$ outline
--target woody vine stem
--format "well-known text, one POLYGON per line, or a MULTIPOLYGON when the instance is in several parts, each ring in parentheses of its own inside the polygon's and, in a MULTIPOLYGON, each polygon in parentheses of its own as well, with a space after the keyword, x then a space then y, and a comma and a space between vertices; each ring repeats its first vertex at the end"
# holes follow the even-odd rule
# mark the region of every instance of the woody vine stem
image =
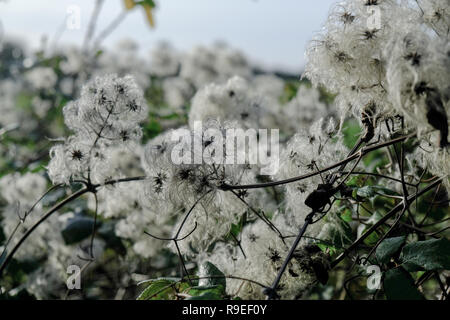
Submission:
MULTIPOLYGON (((340 191, 344 194, 345 179, 351 174, 355 167, 350 171, 345 173, 345 178, 339 183, 337 187, 333 188, 332 185, 338 178, 339 174, 343 174, 343 171, 348 163, 355 160, 359 161, 363 157, 373 151, 400 143, 401 144, 406 140, 413 137, 415 135, 409 135, 403 136, 387 141, 366 146, 358 151, 360 145, 371 140, 366 135, 357 141, 357 143, 346 159, 340 161, 325 168, 319 169, 313 173, 280 181, 276 181, 253 185, 230 185, 223 183, 219 188, 225 191, 228 191, 267 187, 291 183, 324 173, 338 167, 338 170, 327 176, 326 181, 310 194, 306 201, 313 211, 307 215, 305 221, 292 245, 290 250, 281 267, 276 278, 271 286, 265 288, 264 292, 269 299, 275 299, 280 297, 277 294, 277 287, 298 244, 304 235, 309 225, 318 221, 314 221, 314 216, 320 212, 323 216, 331 207, 330 199, 336 193, 340 191), (326 205, 329 205, 328 210, 323 211, 326 205)), ((74 181, 74 183, 81 183, 85 186, 61 201, 48 210, 21 238, 8 254, 0 267, 0 277, 16 252, 25 241, 38 226, 58 210, 78 198, 87 193, 91 193, 95 195, 99 188, 109 185, 113 185, 119 183, 138 181, 149 179, 145 176, 139 176, 124 178, 107 180, 102 184, 93 184, 88 180, 85 181, 81 180, 74 181)), ((410 204, 419 197, 428 191, 436 187, 441 183, 441 179, 435 179, 426 187, 411 195, 405 195, 402 201, 345 250, 343 253, 332 262, 332 267, 336 266, 339 262, 343 260, 348 253, 354 250, 365 238, 399 211, 405 212, 410 204)), ((195 228, 182 238, 178 238, 186 220, 193 209, 204 196, 210 192, 209 190, 195 202, 193 207, 188 212, 179 228, 175 237, 170 239, 160 238, 149 233, 147 234, 160 240, 177 242, 184 239, 194 232, 195 228)), ((181 253, 178 248, 178 254, 184 271, 190 282, 189 276, 181 253)), ((405 184, 403 177, 401 181, 404 186, 405 184)), ((372 248, 371 253, 377 247, 372 248)), ((384 237, 376 244, 378 245, 384 237)), ((400 163, 404 160, 399 159, 400 163)), ((400 221, 397 219, 396 224, 400 221)), ((391 229, 396 226, 394 224, 391 229)))

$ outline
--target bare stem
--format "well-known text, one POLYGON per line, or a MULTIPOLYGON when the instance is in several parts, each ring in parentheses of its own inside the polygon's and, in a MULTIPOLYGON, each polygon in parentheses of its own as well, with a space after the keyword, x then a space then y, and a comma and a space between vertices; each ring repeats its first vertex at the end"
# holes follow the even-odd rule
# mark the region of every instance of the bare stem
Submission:
POLYGON ((25 233, 19 241, 9 253, 3 262, 0 268, 0 277, 4 270, 16 252, 24 242, 38 226, 48 218, 55 212, 61 208, 68 203, 78 198, 82 195, 92 190, 88 188, 82 188, 68 197, 63 200, 54 206, 39 220, 25 233))
POLYGON ((320 170, 307 174, 283 180, 257 184, 243 185, 235 185, 223 184, 221 187, 222 190, 251 189, 268 187, 286 184, 302 180, 325 172, 335 168, 343 166, 349 162, 364 156, 373 151, 405 140, 414 136, 416 134, 412 134, 404 136, 374 145, 365 147, 358 152, 352 154, 346 158, 334 164, 320 170))
MULTIPOLYGON (((82 181, 85 187, 72 194, 61 201, 48 210, 20 239, 18 242, 8 254, 3 262, 0 267, 0 277, 8 264, 13 257, 16 252, 24 242, 38 226, 51 216, 55 212, 63 207, 67 204, 83 195, 88 192, 94 193, 95 194, 98 188, 105 185, 111 185, 122 182, 137 181, 143 180, 147 177, 140 176, 136 176, 138 177, 133 177, 109 180, 102 184, 95 184, 95 185, 82 181)), ((51 188, 47 193, 60 185, 51 188)), ((43 196, 37 201, 39 201, 45 196, 43 196)), ((92 253, 92 247, 91 250, 92 253)))
POLYGON ((87 31, 85 35, 85 37, 83 45, 84 51, 87 52, 89 43, 90 42, 95 31, 96 25, 101 8, 104 1, 105 0, 96 0, 95 4, 89 23, 87 31))

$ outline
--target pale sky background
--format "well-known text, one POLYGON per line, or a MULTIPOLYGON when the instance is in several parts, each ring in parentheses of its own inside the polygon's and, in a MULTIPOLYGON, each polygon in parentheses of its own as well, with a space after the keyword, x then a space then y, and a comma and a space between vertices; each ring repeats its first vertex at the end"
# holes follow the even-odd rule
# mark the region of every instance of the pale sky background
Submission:
MULTIPOLYGON (((177 49, 186 50, 196 45, 208 45, 220 40, 244 52, 252 62, 270 69, 278 69, 297 73, 304 64, 304 56, 305 46, 315 32, 319 31, 324 23, 331 6, 337 0, 157 0, 158 7, 154 13, 156 24, 156 29, 149 28, 144 12, 141 8, 133 9, 114 33, 106 39, 104 45, 108 48, 124 38, 131 38, 137 42, 144 56, 158 41, 167 40, 177 49)), ((5 35, 21 39, 29 48, 36 48, 44 35, 51 40, 63 24, 68 6, 77 5, 81 10, 81 28, 77 30, 65 30, 60 40, 60 44, 82 44, 95 0, 0 0, 0 20, 5 35)), ((105 0, 98 21, 97 32, 101 30, 124 9, 123 0, 105 0)))

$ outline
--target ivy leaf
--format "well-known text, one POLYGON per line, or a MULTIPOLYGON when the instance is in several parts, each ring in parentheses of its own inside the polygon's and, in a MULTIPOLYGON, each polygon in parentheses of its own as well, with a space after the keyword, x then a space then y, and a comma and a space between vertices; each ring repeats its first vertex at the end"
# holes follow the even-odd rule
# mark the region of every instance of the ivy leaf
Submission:
POLYGON ((379 262, 384 263, 388 263, 391 257, 392 257, 397 253, 398 253, 401 248, 404 244, 406 240, 406 236, 402 236, 398 237, 388 238, 384 240, 383 240, 377 248, 376 251, 376 257, 379 262))
POLYGON ((387 299, 392 300, 423 300, 424 298, 414 285, 414 281, 410 274, 402 267, 391 269, 385 272, 383 283, 384 290, 386 295, 387 299))
POLYGON ((384 213, 387 211, 385 210, 390 210, 395 206, 396 202, 394 198, 382 196, 378 194, 377 195, 370 199, 370 203, 372 207, 372 208, 376 208, 384 213))
POLYGON ((365 180, 363 175, 356 175, 352 177, 346 182, 346 185, 349 187, 355 188, 359 188, 363 186, 365 182, 365 180))
POLYGON ((353 190, 353 192, 352 196, 356 198, 357 200, 358 198, 367 199, 371 199, 375 197, 379 194, 381 193, 382 194, 393 195, 396 193, 391 190, 387 188, 380 186, 375 186, 367 185, 360 188, 353 190), (355 196, 356 193, 356 197, 355 196))
MULTIPOLYGON (((222 299, 225 294, 225 290, 224 286, 220 285, 214 285, 210 286, 196 286, 191 288, 186 292, 193 297, 201 297, 205 295, 206 294, 210 296, 218 297, 218 299, 222 299)), ((201 299, 204 300, 206 299, 201 299)))
POLYGON ((424 241, 420 241, 408 244, 402 250, 400 258, 401 261, 406 270, 410 271, 427 270, 450 270, 450 240, 443 238, 441 239, 433 239, 424 241))
POLYGON ((222 300, 222 296, 219 294, 215 292, 211 291, 207 291, 198 296, 192 296, 185 299, 186 300, 222 300))
POLYGON ((199 277, 210 277, 210 278, 199 279, 199 285, 202 286, 208 286, 221 285, 225 290, 226 286, 226 279, 224 273, 219 270, 215 265, 207 261, 200 266, 199 271, 199 277))
POLYGON ((157 279, 149 281, 150 284, 141 293, 136 300, 168 300, 174 291, 173 286, 177 283, 176 280, 171 279, 167 278, 160 278, 162 279, 157 279))
POLYGON ((66 244, 71 244, 76 243, 84 239, 92 234, 94 223, 94 219, 90 217, 76 216, 74 218, 70 219, 65 227, 61 232, 61 233, 66 244))

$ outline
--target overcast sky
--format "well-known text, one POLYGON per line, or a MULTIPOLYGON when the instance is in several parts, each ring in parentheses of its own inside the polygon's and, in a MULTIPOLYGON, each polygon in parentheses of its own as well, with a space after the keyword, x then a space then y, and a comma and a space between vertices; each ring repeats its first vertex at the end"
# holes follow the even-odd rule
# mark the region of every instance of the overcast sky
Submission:
MULTIPOLYGON (((178 49, 188 49, 195 45, 208 45, 216 41, 221 40, 243 51, 255 62, 269 68, 276 68, 292 71, 300 70, 304 63, 304 55, 305 45, 315 32, 320 30, 326 18, 330 7, 337 0, 160 0, 156 0, 158 7, 155 12, 156 28, 150 29, 145 19, 144 12, 138 8, 130 12, 118 29, 104 42, 107 47, 114 45, 118 40, 128 37, 134 39, 145 53, 160 40, 167 40, 178 49)), ((30 48, 38 45, 43 35, 52 39, 60 26, 63 25, 67 10, 72 5, 77 5, 81 11, 81 28, 77 30, 65 30, 62 36, 61 44, 72 43, 81 45, 95 0, 0 0, 0 21, 6 35, 21 38, 30 48)), ((102 29, 117 16, 124 7, 123 0, 105 0, 99 19, 97 31, 102 29)))

